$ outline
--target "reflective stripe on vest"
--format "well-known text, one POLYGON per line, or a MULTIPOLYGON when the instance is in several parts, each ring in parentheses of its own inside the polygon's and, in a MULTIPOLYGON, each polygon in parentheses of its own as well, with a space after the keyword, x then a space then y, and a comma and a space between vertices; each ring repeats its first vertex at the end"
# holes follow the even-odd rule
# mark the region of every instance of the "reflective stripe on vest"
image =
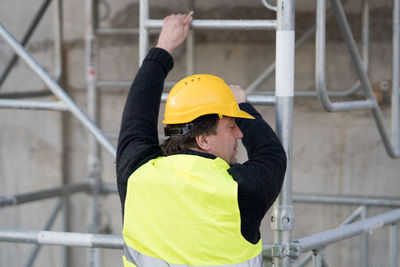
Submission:
MULTIPOLYGON (((187 264, 191 266, 229 266, 237 263, 246 262, 258 256, 262 251, 262 243, 261 238, 257 244, 249 243, 241 233, 241 220, 238 202, 238 184, 228 172, 229 166, 222 158, 211 159, 198 156, 180 154, 151 160, 140 167, 129 177, 126 195, 123 234, 126 245, 143 255, 156 259, 161 259, 167 263, 182 264, 187 264)), ((131 265, 124 257, 127 267, 131 265)))
MULTIPOLYGON (((123 252, 126 260, 131 263, 136 265, 138 267, 194 267, 189 265, 183 264, 169 264, 162 260, 157 258, 142 254, 136 250, 127 246, 124 242, 123 252)), ((263 265, 262 257, 262 253, 255 257, 244 262, 234 264, 224 265, 218 265, 218 267, 262 267, 263 265)), ((208 265, 206 266, 195 266, 198 267, 217 267, 216 265, 208 265)))

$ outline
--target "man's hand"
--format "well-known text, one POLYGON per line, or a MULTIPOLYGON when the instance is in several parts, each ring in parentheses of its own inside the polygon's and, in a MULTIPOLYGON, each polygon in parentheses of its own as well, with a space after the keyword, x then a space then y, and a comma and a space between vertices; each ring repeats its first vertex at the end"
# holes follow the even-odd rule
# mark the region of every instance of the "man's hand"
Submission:
POLYGON ((163 49, 167 51, 172 55, 175 49, 182 44, 188 35, 189 31, 192 21, 191 15, 185 24, 184 23, 186 16, 185 14, 179 14, 175 15, 171 15, 166 17, 163 22, 163 26, 156 46, 163 49))
POLYGON ((240 103, 246 102, 246 93, 244 89, 241 86, 237 85, 230 85, 230 87, 234 95, 237 102, 240 103))

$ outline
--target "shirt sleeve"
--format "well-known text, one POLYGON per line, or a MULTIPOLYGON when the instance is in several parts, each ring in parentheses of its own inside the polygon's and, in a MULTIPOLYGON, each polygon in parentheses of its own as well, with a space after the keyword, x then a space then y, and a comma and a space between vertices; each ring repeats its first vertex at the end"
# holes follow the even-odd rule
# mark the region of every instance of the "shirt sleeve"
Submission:
POLYGON ((241 217, 241 231, 246 240, 254 244, 260 239, 260 234, 259 230, 262 219, 277 197, 281 189, 286 169, 286 154, 277 135, 251 104, 247 103, 241 103, 240 108, 255 117, 255 119, 235 119, 243 134, 242 142, 247 151, 248 157, 248 161, 242 164, 234 164, 228 171, 238 183, 238 201, 241 217))
POLYGON ((168 73, 173 68, 173 60, 170 54, 165 50, 158 48, 154 48, 149 51, 132 84, 128 94, 122 118, 117 149, 116 166, 118 191, 120 196, 122 208, 123 209, 125 198, 128 178, 137 168, 150 159, 162 153, 159 144, 157 128, 160 101, 165 79, 168 73))

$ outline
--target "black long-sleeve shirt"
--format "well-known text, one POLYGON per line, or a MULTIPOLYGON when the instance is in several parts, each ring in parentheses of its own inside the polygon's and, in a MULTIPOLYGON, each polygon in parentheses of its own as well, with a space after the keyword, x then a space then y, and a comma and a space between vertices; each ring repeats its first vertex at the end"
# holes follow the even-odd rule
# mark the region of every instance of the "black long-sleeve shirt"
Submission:
MULTIPOLYGON (((238 202, 241 218, 241 232, 245 239, 254 244, 258 242, 260 235, 259 229, 262 219, 277 197, 281 189, 286 168, 286 154, 277 136, 268 124, 264 121, 259 113, 248 103, 241 103, 240 108, 255 117, 255 119, 235 119, 243 134, 242 142, 248 152, 248 160, 243 164, 233 164, 228 171, 238 184, 238 202)), ((135 170, 148 161, 162 155, 159 144, 157 128, 160 100, 165 78, 173 66, 173 60, 170 54, 161 48, 153 48, 149 52, 138 72, 129 92, 123 114, 117 150, 117 157, 116 161, 118 189, 123 210, 126 194, 128 178, 135 170)), ((194 154, 215 159, 214 155, 189 150, 188 154, 194 154)))

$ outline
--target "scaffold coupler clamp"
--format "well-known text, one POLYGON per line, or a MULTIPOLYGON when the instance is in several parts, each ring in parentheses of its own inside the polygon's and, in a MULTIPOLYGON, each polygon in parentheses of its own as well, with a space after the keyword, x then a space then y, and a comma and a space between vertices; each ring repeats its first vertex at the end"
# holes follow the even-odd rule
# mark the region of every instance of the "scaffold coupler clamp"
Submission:
POLYGON ((293 261, 298 259, 298 258, 301 254, 302 250, 301 246, 297 240, 293 240, 292 243, 282 244, 276 244, 272 245, 271 251, 270 253, 266 253, 267 255, 271 255, 271 257, 283 258, 284 257, 290 257, 293 261))
POLYGON ((0 196, 0 208, 8 206, 15 205, 17 204, 17 199, 15 197, 9 196, 0 196))
POLYGON ((293 207, 291 206, 278 206, 273 208, 271 218, 271 230, 276 231, 292 231, 294 228, 294 216, 293 207))

